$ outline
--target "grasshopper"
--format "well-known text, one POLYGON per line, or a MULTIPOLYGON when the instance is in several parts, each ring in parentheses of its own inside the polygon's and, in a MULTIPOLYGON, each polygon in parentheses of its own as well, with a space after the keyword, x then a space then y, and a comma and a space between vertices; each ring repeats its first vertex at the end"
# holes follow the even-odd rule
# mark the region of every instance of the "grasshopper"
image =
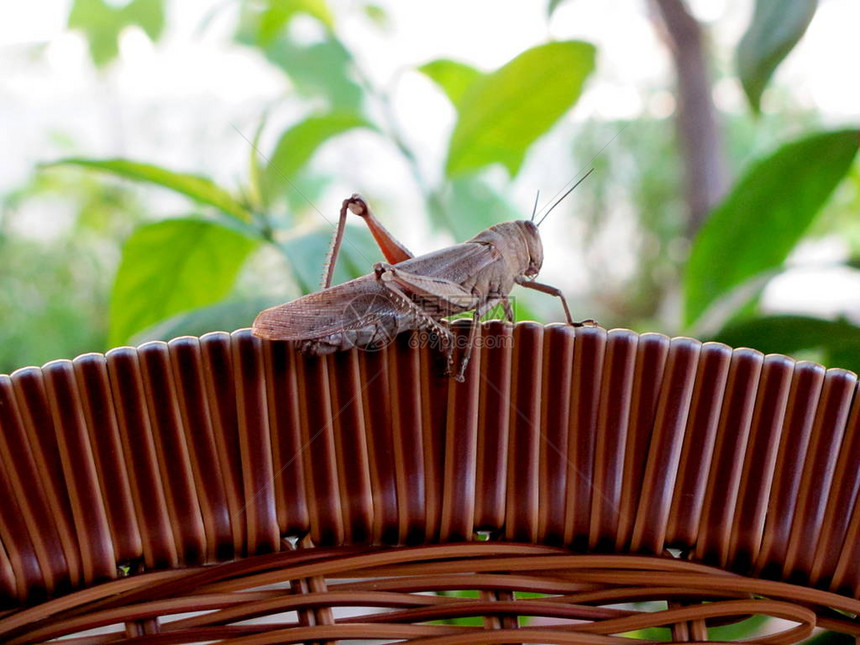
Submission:
MULTIPOLYGON (((389 233, 374 215, 365 200, 356 193, 343 201, 338 225, 326 260, 321 290, 263 311, 255 318, 252 333, 262 339, 296 341, 300 350, 313 355, 322 355, 355 347, 373 350, 386 346, 398 333, 409 330, 432 330, 441 339, 447 361, 446 373, 461 383, 471 354, 479 319, 501 303, 506 319, 513 323, 513 312, 508 296, 515 284, 558 297, 561 301, 568 324, 578 327, 595 321, 574 322, 563 293, 556 287, 534 281, 543 264, 543 249, 538 227, 546 215, 537 224, 532 220, 520 220, 493 225, 464 243, 416 257, 389 233), (331 287, 333 271, 341 245, 348 211, 364 219, 387 262, 377 262, 372 273, 331 287), (465 352, 455 375, 453 369, 453 334, 441 321, 448 316, 472 311, 473 319, 465 352)), ((549 208, 554 208, 585 178, 587 174, 549 208)))

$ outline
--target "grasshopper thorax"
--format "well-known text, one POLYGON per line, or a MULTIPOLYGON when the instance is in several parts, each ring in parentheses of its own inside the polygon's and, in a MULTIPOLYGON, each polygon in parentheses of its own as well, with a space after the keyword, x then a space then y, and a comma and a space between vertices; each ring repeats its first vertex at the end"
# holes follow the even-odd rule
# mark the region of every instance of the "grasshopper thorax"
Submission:
POLYGON ((511 222, 506 222, 494 225, 474 237, 470 241, 482 243, 491 243, 505 259, 514 274, 531 278, 539 274, 543 261, 543 251, 542 244, 537 226, 529 220, 519 220, 511 222))

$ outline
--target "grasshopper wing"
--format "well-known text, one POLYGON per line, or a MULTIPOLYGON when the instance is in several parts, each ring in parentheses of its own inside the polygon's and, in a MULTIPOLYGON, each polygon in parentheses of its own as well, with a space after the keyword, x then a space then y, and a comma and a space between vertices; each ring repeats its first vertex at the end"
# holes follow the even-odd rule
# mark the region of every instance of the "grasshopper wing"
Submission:
POLYGON ((371 276, 363 277, 301 297, 293 301, 264 310, 255 319, 252 329, 254 335, 269 340, 286 340, 291 341, 320 339, 345 331, 372 327, 406 312, 404 305, 391 295, 389 291, 371 276))
POLYGON ((490 265, 503 263, 501 256, 495 248, 489 244, 472 242, 465 242, 449 248, 436 251, 401 262, 394 265, 400 271, 433 278, 440 278, 461 285, 478 275, 490 265))

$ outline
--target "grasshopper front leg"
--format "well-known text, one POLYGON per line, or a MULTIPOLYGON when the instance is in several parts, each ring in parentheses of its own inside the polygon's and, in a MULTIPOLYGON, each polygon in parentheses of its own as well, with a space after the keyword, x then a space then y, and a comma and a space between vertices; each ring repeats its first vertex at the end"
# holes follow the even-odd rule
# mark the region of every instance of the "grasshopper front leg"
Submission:
MULTIPOLYGON (((498 303, 497 299, 493 297, 483 300, 479 291, 473 287, 472 293, 479 305, 475 307, 467 345, 465 352, 462 358, 457 376, 455 377, 458 382, 463 382, 466 368, 471 358, 472 352, 475 342, 477 330, 480 323, 480 318, 494 307, 498 303)), ((500 299, 511 322, 513 322, 513 311, 506 295, 500 299)))
POLYGON ((583 321, 574 321, 572 317, 566 300, 561 290, 553 286, 527 279, 521 276, 517 276, 514 281, 521 286, 554 296, 558 297, 562 303, 568 324, 575 327, 579 327, 587 325, 593 325, 597 324, 594 320, 590 319, 583 321))
POLYGON ((514 323, 514 312, 509 299, 507 295, 501 296, 501 302, 505 316, 508 322, 514 323))
POLYGON ((377 279, 388 289, 403 299, 407 305, 420 317, 427 320, 437 332, 441 330, 446 342, 447 373, 451 374, 453 363, 453 335, 410 298, 408 292, 434 301, 439 310, 451 312, 474 310, 475 314, 465 354, 455 378, 459 382, 463 382, 465 369, 470 357, 481 309, 486 307, 488 303, 482 303, 481 295, 474 289, 468 291, 458 284, 449 280, 418 275, 400 270, 393 266, 383 263, 376 263, 375 268, 377 279))
MULTIPOLYGON (((466 347, 457 372, 453 377, 459 382, 465 381, 465 371, 471 358, 480 318, 498 302, 496 298, 485 299, 475 287, 468 291, 453 281, 437 278, 430 278, 402 271, 379 262, 375 267, 377 277, 386 287, 404 297, 408 298, 403 289, 427 299, 435 300, 438 304, 447 306, 452 313, 456 310, 473 310, 473 316, 466 347)), ((449 375, 453 364, 453 344, 446 352, 449 375)), ((426 312, 410 299, 409 303, 426 316, 426 312)))

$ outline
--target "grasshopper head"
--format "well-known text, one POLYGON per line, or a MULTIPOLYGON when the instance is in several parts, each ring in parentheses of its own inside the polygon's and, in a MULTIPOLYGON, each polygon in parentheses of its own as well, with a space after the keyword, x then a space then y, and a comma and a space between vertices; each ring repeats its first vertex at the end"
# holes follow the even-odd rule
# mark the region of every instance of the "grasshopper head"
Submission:
POLYGON ((519 229, 524 241, 526 254, 523 275, 530 278, 537 276, 542 266, 543 260, 543 249, 537 226, 532 221, 526 220, 520 220, 515 222, 519 229))

